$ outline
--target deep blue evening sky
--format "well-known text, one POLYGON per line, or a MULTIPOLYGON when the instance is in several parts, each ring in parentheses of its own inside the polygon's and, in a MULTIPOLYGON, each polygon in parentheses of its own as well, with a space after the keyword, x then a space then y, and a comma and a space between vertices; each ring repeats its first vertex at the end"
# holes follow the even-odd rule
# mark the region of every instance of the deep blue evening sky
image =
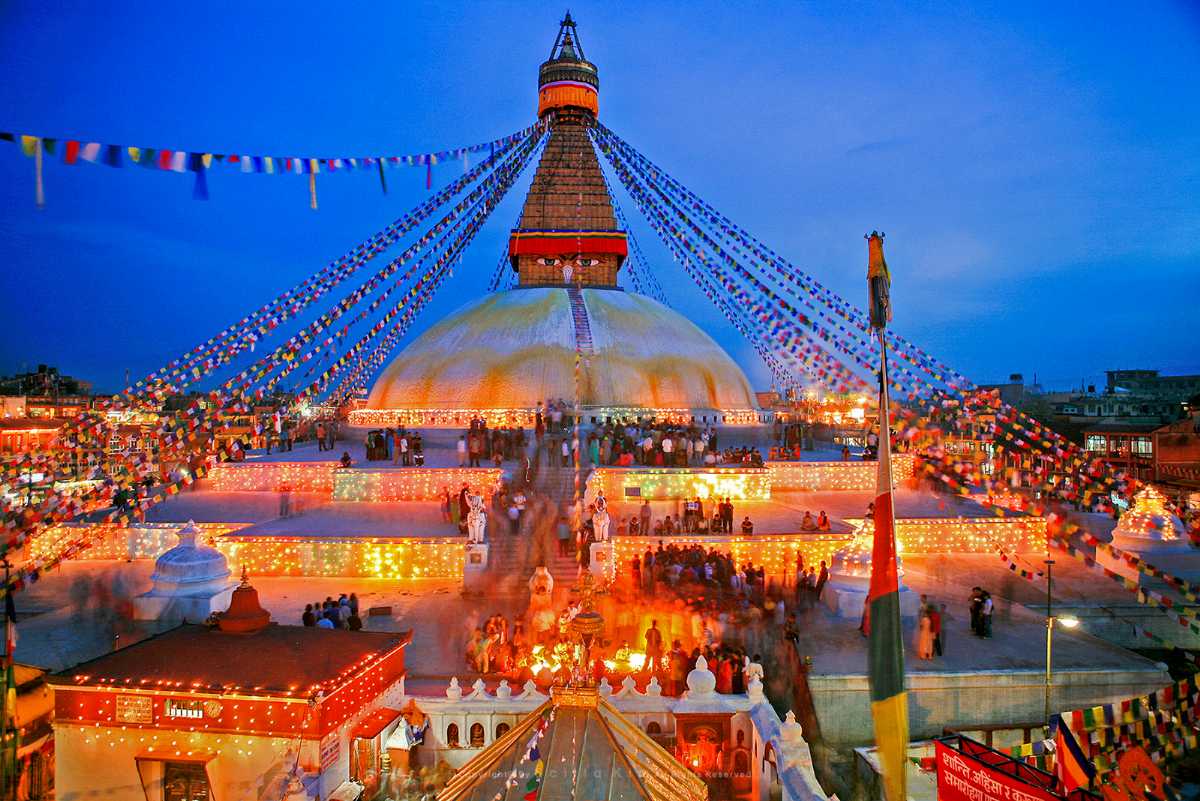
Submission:
MULTIPOLYGON (((587 55, 601 70, 601 118, 630 142, 799 266, 858 304, 865 293, 865 231, 884 229, 893 276, 897 329, 981 382, 1018 370, 1064 388, 1112 367, 1155 367, 1171 372, 1200 372, 1200 7, 1191 2, 945 4, 780 3, 778 8, 702 0, 679 4, 571 2, 587 55)), ((546 56, 563 10, 562 3, 379 3, 48 3, 0 2, 0 130, 154 147, 269 154, 413 153, 485 141, 526 126, 534 115, 537 66, 546 56)), ((336 257, 425 197, 423 168, 389 174, 394 192, 383 198, 371 173, 319 177, 320 212, 310 212, 304 176, 244 176, 227 167, 210 176, 211 201, 193 202, 191 175, 48 162, 45 210, 34 209, 33 165, 14 145, 0 143, 0 294, 5 305, 0 374, 44 361, 115 390, 127 369, 142 375, 336 257)), ((420 320, 422 329, 485 286, 524 195, 524 184, 497 212, 466 262, 420 320)), ((678 289, 672 304, 707 324, 764 387, 768 378, 749 349, 698 292, 678 289)), ((644 226, 636 231, 667 286, 681 286, 681 274, 644 226)), ((451 164, 435 174, 444 183, 462 170, 451 164)))

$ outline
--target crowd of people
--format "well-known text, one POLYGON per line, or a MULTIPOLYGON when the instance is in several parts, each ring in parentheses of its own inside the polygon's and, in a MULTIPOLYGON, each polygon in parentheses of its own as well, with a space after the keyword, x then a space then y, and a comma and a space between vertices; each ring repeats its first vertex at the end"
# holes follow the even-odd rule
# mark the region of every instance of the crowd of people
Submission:
POLYGON ((354 592, 348 594, 342 593, 336 600, 329 596, 322 601, 306 604, 301 619, 302 626, 332 629, 361 630, 364 626, 360 615, 359 600, 354 592))
POLYGON ((732 533, 734 525, 734 506, 729 498, 718 499, 709 507, 712 511, 711 517, 707 515, 704 499, 696 496, 683 502, 682 514, 677 516, 667 515, 655 520, 649 500, 644 500, 637 513, 617 522, 617 535, 665 537, 680 534, 709 534, 732 533))
MULTIPOLYGON (((654 422, 625 422, 608 420, 602 424, 592 426, 582 444, 586 449, 590 464, 602 466, 653 466, 680 467, 714 465, 719 463, 723 457, 718 448, 718 433, 715 427, 686 426, 654 422)), ((565 434, 561 441, 552 436, 550 451, 552 455, 557 451, 572 455, 573 434, 565 434)))
POLYGON ((456 448, 458 467, 480 467, 486 461, 491 461, 496 467, 500 467, 504 461, 516 459, 528 459, 527 443, 527 435, 523 426, 511 427, 489 427, 486 420, 482 418, 474 418, 470 421, 468 429, 457 439, 456 448))
POLYGON ((310 438, 316 442, 319 451, 332 451, 339 432, 339 422, 333 419, 297 420, 278 409, 273 412, 256 414, 248 421, 234 421, 233 427, 234 435, 228 442, 226 460, 234 462, 244 461, 249 451, 257 449, 271 455, 272 451, 291 452, 296 443, 306 441, 310 438))
POLYGON ((367 462, 391 461, 393 465, 414 466, 423 466, 425 462, 423 438, 419 431, 409 431, 403 427, 389 428, 369 430, 365 437, 365 457, 367 462))

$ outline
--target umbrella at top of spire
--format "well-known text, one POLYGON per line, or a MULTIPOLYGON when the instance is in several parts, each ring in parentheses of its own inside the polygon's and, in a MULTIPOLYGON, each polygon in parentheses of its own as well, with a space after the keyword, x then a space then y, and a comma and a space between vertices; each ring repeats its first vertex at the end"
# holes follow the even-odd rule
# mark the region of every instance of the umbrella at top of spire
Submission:
POLYGON ((568 11, 560 25, 560 29, 551 50, 550 57, 539 67, 539 118, 555 110, 582 111, 592 118, 598 114, 598 72, 595 65, 586 60, 575 22, 568 11))

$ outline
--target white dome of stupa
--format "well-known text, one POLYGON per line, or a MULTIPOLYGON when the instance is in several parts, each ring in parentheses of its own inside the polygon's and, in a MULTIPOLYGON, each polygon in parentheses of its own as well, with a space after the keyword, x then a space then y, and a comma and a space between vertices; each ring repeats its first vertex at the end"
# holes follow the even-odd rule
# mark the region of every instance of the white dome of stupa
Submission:
POLYGON ((717 677, 708 669, 707 662, 704 656, 699 656, 694 669, 690 671, 686 679, 689 698, 693 699, 714 695, 717 677))
POLYGON ((154 584, 154 592, 162 594, 185 595, 221 590, 228 585, 231 573, 225 556, 214 548, 197 542, 197 538, 201 533, 192 520, 176 533, 180 543, 165 552, 156 560, 155 569, 151 577, 154 584))

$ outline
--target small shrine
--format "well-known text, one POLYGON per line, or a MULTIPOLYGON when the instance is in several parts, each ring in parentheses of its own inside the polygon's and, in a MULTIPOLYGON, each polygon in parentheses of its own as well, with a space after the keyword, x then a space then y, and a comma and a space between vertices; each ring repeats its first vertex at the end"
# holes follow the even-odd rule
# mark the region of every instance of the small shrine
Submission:
POLYGON ((178 544, 158 557, 151 578, 153 586, 150 591, 133 599, 135 619, 200 623, 212 614, 225 609, 230 605, 236 583, 230 580, 231 573, 225 556, 216 549, 198 541, 200 531, 194 522, 190 521, 177 532, 178 544))
MULTIPOLYGON (((868 517, 860 523, 850 542, 832 555, 829 581, 823 594, 824 603, 839 617, 858 618, 862 616, 870 587, 872 555, 874 536, 874 521, 868 517)), ((912 591, 901 583, 899 590, 901 616, 912 617, 919 612, 919 600, 912 591)), ((903 579, 903 570, 898 556, 899 579, 903 579)))
MULTIPOLYGON (((1183 522, 1166 508, 1166 499, 1157 489, 1148 485, 1135 494, 1131 508, 1120 517, 1112 535, 1111 543, 1114 548, 1147 561, 1159 567, 1165 567, 1164 560, 1172 559, 1192 552, 1183 522)), ((1121 557, 1104 548, 1098 548, 1097 562, 1110 570, 1139 583, 1143 581, 1143 573, 1121 557)))

